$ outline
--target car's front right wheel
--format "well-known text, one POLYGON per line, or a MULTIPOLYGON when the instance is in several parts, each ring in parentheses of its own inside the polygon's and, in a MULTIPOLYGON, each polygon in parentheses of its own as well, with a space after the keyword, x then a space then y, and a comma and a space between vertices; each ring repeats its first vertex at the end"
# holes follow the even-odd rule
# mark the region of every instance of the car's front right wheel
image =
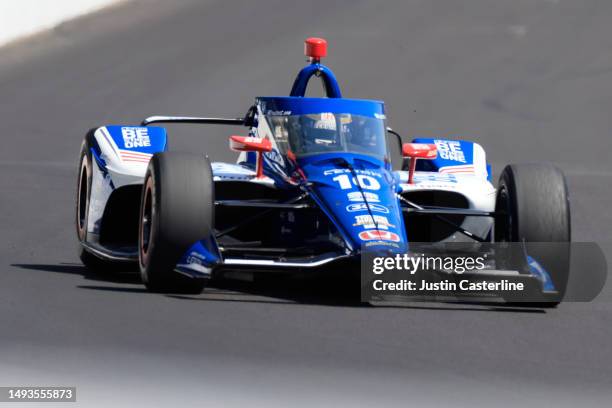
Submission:
POLYGON ((142 280, 148 289, 155 292, 174 293, 200 293, 204 287, 205 280, 188 277, 175 271, 175 267, 187 250, 196 242, 208 237, 213 232, 214 214, 214 188, 210 163, 204 155, 170 152, 164 152, 153 155, 146 172, 142 191, 139 230, 139 262, 142 280))

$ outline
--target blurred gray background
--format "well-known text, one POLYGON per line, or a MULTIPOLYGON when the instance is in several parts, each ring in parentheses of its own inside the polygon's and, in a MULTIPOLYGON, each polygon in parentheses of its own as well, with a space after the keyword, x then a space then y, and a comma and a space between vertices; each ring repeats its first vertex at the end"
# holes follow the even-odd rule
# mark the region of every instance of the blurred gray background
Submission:
MULTIPOLYGON (((178 399, 182 405, 413 405, 492 405, 610 406, 612 380, 612 297, 609 284, 595 302, 564 304, 552 311, 492 308, 475 305, 416 304, 406 308, 370 308, 339 300, 319 288, 260 291, 238 287, 212 288, 200 296, 181 298, 146 293, 134 278, 92 275, 78 263, 72 216, 77 156, 81 139, 88 129, 101 124, 135 123, 152 114, 242 116, 256 95, 286 95, 304 62, 302 41, 310 35, 328 38, 330 55, 324 62, 334 70, 347 97, 383 99, 387 104, 389 124, 408 139, 420 136, 461 137, 482 143, 497 175, 506 163, 548 161, 562 168, 569 180, 574 241, 598 241, 610 260, 612 236, 612 163, 612 2, 602 0, 290 1, 148 1, 128 2, 61 25, 55 29, 0 49, 0 229, 0 385, 78 385, 78 402, 85 406, 146 402, 166 406, 178 399)), ((179 126, 170 128, 170 149, 202 150, 218 160, 234 160, 226 142, 234 128, 179 126)))

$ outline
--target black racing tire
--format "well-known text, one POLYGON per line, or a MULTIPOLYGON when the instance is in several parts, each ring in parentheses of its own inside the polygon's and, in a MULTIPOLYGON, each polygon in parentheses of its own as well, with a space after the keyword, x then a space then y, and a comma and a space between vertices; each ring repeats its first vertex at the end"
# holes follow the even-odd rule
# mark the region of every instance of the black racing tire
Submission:
POLYGON ((547 307, 554 307, 562 300, 567 288, 569 273, 571 230, 570 206, 566 181, 562 172, 551 164, 512 164, 505 167, 499 179, 496 203, 496 212, 508 214, 495 217, 495 242, 524 242, 527 253, 539 262, 549 273, 557 291, 556 295, 547 297, 544 302, 530 302, 530 306, 547 307))
POLYGON ((207 157, 198 154, 171 152, 166 152, 153 155, 146 172, 141 200, 139 231, 139 264, 143 282, 150 291, 165 293, 201 293, 207 280, 188 277, 174 271, 176 265, 187 250, 196 242, 209 236, 214 230, 214 187, 210 163, 207 157))
POLYGON ((91 149, 94 145, 94 134, 97 128, 92 128, 87 132, 80 149, 76 188, 75 207, 75 223, 78 242, 78 255, 82 263, 89 269, 98 272, 105 273, 130 270, 134 267, 126 263, 102 259, 86 249, 83 245, 86 239, 86 232, 89 214, 89 206, 91 195, 93 161, 91 149))

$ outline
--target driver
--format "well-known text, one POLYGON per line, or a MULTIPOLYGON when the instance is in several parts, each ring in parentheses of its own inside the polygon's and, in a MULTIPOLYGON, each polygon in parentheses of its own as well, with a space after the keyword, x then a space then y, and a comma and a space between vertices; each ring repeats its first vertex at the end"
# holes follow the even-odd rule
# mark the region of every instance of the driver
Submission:
POLYGON ((338 147, 339 142, 336 118, 332 113, 322 113, 314 115, 305 115, 300 118, 302 131, 302 142, 303 150, 308 152, 317 151, 323 151, 338 147))

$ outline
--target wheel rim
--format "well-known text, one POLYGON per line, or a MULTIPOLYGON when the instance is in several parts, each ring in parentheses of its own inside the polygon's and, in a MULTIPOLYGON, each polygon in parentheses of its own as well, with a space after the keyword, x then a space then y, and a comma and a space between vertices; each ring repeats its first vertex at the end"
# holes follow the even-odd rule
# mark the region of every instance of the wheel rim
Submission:
POLYGON ((85 234, 87 218, 88 189, 88 178, 87 159, 85 155, 82 162, 79 180, 77 209, 77 228, 79 236, 81 240, 85 239, 85 234))
POLYGON ((510 242, 512 239, 512 229, 513 225, 508 192, 505 186, 501 186, 496 201, 496 211, 503 211, 505 215, 502 215, 497 218, 495 227, 496 233, 496 241, 505 242, 510 242))
POLYGON ((153 189, 152 180, 149 176, 145 185, 140 226, 140 251, 141 255, 140 257, 141 265, 146 265, 149 252, 152 232, 153 212, 153 189))

